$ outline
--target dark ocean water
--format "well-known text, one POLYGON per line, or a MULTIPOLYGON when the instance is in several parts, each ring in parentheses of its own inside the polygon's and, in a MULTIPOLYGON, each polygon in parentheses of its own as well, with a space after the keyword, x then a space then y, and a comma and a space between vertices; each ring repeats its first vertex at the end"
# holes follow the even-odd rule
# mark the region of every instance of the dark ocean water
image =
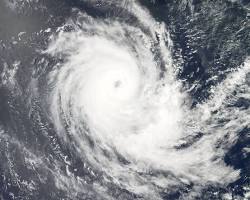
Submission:
MULTIPOLYGON (((84 160, 79 157, 75 148, 65 144, 58 135, 55 127, 50 119, 50 115, 47 111, 48 104, 46 99, 53 85, 48 84, 47 77, 57 62, 63 62, 63 58, 56 58, 42 54, 41 51, 46 50, 51 36, 71 18, 75 18, 79 12, 85 12, 94 18, 101 19, 123 19, 130 24, 136 24, 138 19, 132 14, 121 8, 116 1, 95 1, 95 4, 90 1, 72 0, 0 0, 0 7, 0 196, 0 200, 19 199, 57 200, 63 199, 95 200, 103 198, 92 187, 97 182, 103 185, 102 173, 90 171, 84 160), (77 188, 73 182, 64 180, 58 185, 57 178, 53 172, 57 170, 65 174, 69 173, 74 177, 85 181, 85 189, 77 188)), ((210 97, 211 93, 210 89, 225 80, 228 74, 242 65, 250 54, 250 4, 247 0, 231 1, 185 0, 179 1, 157 0, 153 1, 139 0, 140 4, 148 9, 153 18, 157 21, 165 23, 173 44, 171 50, 173 61, 179 70, 177 76, 190 96, 192 109, 210 97)), ((225 154, 223 161, 235 170, 240 169, 240 175, 238 179, 226 185, 207 183, 202 190, 199 195, 190 196, 186 199, 216 200, 225 199, 250 199, 250 126, 244 124, 239 130, 237 139, 225 154)), ((159 192, 162 198, 167 200, 184 199, 183 194, 190 194, 195 187, 194 183, 165 189, 159 192)), ((106 192, 115 199, 147 199, 111 182, 106 192)), ((249 114, 250 106, 250 98, 246 96, 234 100, 228 107, 236 108, 249 114)), ((75 29, 69 25, 64 27, 66 32, 75 29)), ((250 85, 250 77, 248 73, 246 84, 250 85)))

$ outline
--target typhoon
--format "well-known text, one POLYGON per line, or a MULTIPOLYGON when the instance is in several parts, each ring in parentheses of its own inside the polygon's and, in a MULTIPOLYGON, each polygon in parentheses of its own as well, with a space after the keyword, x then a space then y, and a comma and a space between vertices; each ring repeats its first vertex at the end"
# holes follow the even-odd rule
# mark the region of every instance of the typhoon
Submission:
MULTIPOLYGON (((41 169, 40 181, 45 174, 51 174, 56 188, 63 192, 67 199, 125 199, 161 200, 166 199, 200 199, 205 188, 212 186, 223 188, 239 179, 241 171, 229 165, 224 159, 227 152, 236 143, 243 128, 249 126, 250 116, 250 109, 239 106, 233 106, 241 99, 249 99, 250 89, 249 85, 250 59, 246 58, 243 63, 235 69, 228 71, 224 79, 207 89, 208 97, 194 104, 190 91, 199 84, 196 82, 189 88, 184 80, 178 76, 182 69, 180 62, 174 57, 173 50, 175 44, 166 24, 162 21, 153 17, 147 8, 142 5, 137 1, 107 1, 105 6, 113 6, 117 13, 112 14, 104 11, 103 17, 96 17, 85 11, 77 8, 72 9, 71 17, 67 17, 66 21, 54 31, 47 30, 48 40, 45 48, 38 51, 44 58, 39 63, 44 71, 39 82, 33 78, 29 87, 29 93, 33 95, 27 101, 38 98, 42 105, 40 111, 45 115, 35 115, 40 124, 44 124, 40 130, 53 145, 52 152, 44 156, 16 139, 11 141, 16 145, 25 149, 26 163, 36 169, 41 169), (178 196, 171 196, 174 192, 178 196), (45 59, 50 60, 46 64, 45 59)), ((85 1, 89 7, 96 7, 104 5, 104 1, 94 1, 85 1)), ((14 67, 12 82, 16 72, 14 67)), ((222 197, 228 199, 228 193, 222 197)), ((5 141, 10 137, 4 135, 5 141)), ((6 68, 4 73, 10 74, 6 68)))
POLYGON ((170 54, 171 44, 166 27, 152 19, 145 9, 141 8, 138 4, 131 2, 126 10, 136 17, 138 24, 134 25, 122 20, 106 20, 102 21, 94 19, 84 13, 80 13, 76 22, 70 22, 73 30, 68 32, 61 29, 51 41, 46 53, 64 59, 51 73, 49 79, 54 86, 50 97, 52 118, 61 137, 72 145, 84 160, 85 158, 95 170, 102 172, 106 181, 114 183, 125 189, 143 197, 152 196, 151 199, 158 199, 160 189, 182 185, 196 184, 199 191, 199 186, 212 182, 220 184, 226 184, 237 178, 239 172, 226 165, 222 159, 225 151, 235 139, 239 121, 247 126, 246 113, 225 111, 223 103, 234 87, 241 87, 240 81, 244 81, 245 70, 249 70, 249 64, 231 76, 237 76, 230 80, 226 80, 222 87, 214 88, 215 92, 214 97, 193 109, 190 108, 189 97, 183 89, 181 83, 175 78, 176 69, 170 54), (218 122, 221 117, 228 119, 228 123, 220 127, 218 122), (199 138, 194 142, 190 142, 189 138, 199 138), (214 110, 218 110, 218 114, 212 114, 214 110), (220 140, 224 140, 222 144, 218 144, 220 140), (228 85, 226 81, 233 82, 228 85))

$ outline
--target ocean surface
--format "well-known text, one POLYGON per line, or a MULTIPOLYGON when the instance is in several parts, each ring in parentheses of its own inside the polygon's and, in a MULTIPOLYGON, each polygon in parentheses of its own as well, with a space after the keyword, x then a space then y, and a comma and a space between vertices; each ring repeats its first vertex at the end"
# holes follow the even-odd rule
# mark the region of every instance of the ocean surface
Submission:
POLYGON ((182 0, 178 1, 168 0, 0 0, 0 200, 194 200, 250 200, 250 2, 246 0, 182 0))

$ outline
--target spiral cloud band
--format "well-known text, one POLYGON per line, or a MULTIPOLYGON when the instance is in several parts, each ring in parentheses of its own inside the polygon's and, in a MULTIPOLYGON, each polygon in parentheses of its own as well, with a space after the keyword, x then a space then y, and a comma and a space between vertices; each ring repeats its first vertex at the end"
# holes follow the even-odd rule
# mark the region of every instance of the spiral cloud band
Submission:
POLYGON ((79 11, 76 21, 69 20, 68 24, 58 30, 56 35, 52 36, 51 41, 46 53, 60 60, 48 77, 53 88, 50 95, 50 112, 58 133, 64 141, 75 149, 79 155, 93 170, 102 174, 103 181, 114 183, 125 189, 138 195, 149 195, 156 199, 160 197, 158 192, 171 186, 195 184, 197 188, 208 183, 227 184, 236 179, 239 173, 226 165, 223 161, 224 152, 235 140, 238 127, 236 117, 242 124, 247 123, 246 113, 240 112, 230 112, 225 106, 224 101, 236 87, 243 87, 239 80, 244 81, 244 77, 249 68, 249 64, 241 68, 238 74, 234 74, 217 88, 214 88, 215 94, 208 101, 194 109, 190 108, 188 95, 175 76, 176 69, 171 58, 171 40, 167 37, 168 33, 165 26, 153 20, 145 10, 133 2, 128 10, 137 20, 140 25, 136 26, 120 19, 99 20, 79 11), (219 126, 218 122, 221 117, 228 119, 230 123, 224 126, 219 126), (215 114, 210 114, 215 110, 220 111, 215 114), (70 26, 72 30, 68 31, 66 26, 70 26), (228 137, 224 137, 229 133, 228 137))

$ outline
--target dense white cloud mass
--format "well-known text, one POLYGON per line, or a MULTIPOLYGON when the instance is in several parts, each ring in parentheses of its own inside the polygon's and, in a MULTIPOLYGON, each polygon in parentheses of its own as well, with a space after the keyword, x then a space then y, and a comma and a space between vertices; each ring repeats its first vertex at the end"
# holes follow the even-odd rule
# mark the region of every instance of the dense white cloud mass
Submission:
POLYGON ((171 43, 165 26, 153 20, 145 10, 135 3, 131 3, 129 10, 141 24, 136 27, 119 20, 105 20, 101 21, 81 12, 78 22, 68 22, 74 27, 74 31, 66 32, 62 27, 52 39, 46 53, 64 60, 60 64, 56 65, 50 75, 50 80, 53 87, 50 100, 52 119, 57 128, 58 134, 77 150, 82 159, 87 160, 93 168, 101 171, 105 181, 114 183, 134 193, 149 196, 155 199, 160 198, 159 193, 160 189, 182 184, 196 184, 198 192, 200 186, 210 183, 217 184, 227 184, 236 179, 239 172, 227 166, 223 161, 223 157, 228 148, 235 142, 239 129, 249 122, 247 111, 228 107, 227 103, 234 100, 230 96, 235 89, 242 92, 234 96, 249 95, 249 90, 245 83, 245 77, 250 69, 249 60, 237 71, 231 73, 225 81, 212 90, 213 95, 205 102, 192 109, 188 103, 189 97, 175 76, 175 68, 171 58, 169 47, 171 43), (220 124, 220 119, 224 119, 225 123, 220 124))

